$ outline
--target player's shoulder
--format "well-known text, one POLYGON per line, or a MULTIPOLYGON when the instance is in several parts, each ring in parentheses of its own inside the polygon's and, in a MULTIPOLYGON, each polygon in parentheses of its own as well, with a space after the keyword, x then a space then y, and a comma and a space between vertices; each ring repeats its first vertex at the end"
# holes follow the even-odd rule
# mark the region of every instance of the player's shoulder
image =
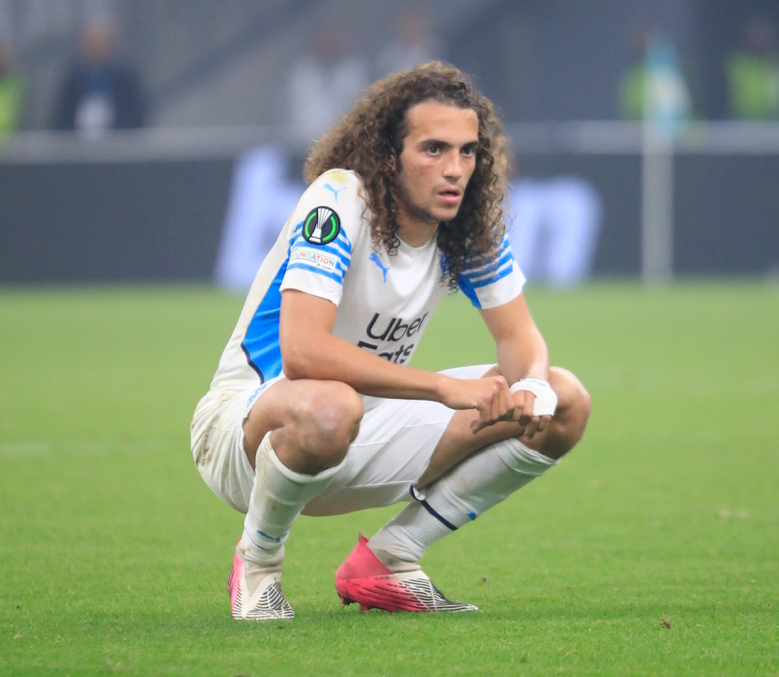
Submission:
POLYGON ((350 249, 365 239, 366 223, 366 205, 362 191, 362 182, 355 172, 342 169, 330 169, 312 181, 298 203, 290 223, 291 238, 299 234, 310 244, 341 246, 350 249))
POLYGON ((339 221, 349 234, 350 239, 356 237, 359 230, 363 227, 366 211, 363 182, 354 171, 342 169, 331 169, 318 176, 308 187, 304 201, 306 214, 310 215, 314 210, 320 212, 324 209, 333 214, 335 219, 339 221))
POLYGON ((345 169, 335 168, 328 170, 321 174, 311 183, 310 188, 325 195, 330 199, 337 203, 342 199, 361 199, 364 191, 362 179, 353 171, 345 169))

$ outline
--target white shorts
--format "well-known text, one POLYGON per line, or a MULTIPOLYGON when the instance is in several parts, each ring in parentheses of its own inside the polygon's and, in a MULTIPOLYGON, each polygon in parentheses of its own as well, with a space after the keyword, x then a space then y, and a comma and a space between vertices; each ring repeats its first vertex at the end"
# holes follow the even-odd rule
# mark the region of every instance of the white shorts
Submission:
MULTIPOLYGON (((350 447, 340 469, 327 489, 307 505, 303 512, 308 515, 332 515, 388 505, 410 499, 409 488, 423 473, 436 446, 455 411, 439 403, 423 400, 409 400, 370 398, 372 407, 367 409, 361 422, 359 434, 350 447)), ((242 513, 246 513, 254 479, 254 472, 243 449, 243 425, 254 403, 278 378, 266 382, 257 390, 241 393, 222 393, 211 391, 198 403, 191 426, 192 452, 197 468, 205 482, 223 502, 242 513)), ((480 378, 493 365, 476 365, 448 370, 441 372, 462 379, 480 378)))

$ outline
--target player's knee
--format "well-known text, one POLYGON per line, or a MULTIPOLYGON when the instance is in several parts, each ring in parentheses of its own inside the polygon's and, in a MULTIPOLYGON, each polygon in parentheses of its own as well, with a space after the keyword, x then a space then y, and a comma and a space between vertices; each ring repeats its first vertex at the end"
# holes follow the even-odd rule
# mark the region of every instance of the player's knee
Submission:
POLYGON ((354 389, 343 382, 313 382, 310 394, 301 402, 297 413, 300 448, 303 453, 311 456, 310 461, 312 465, 320 465, 324 468, 336 465, 342 461, 350 444, 357 435, 363 414, 363 407, 361 399, 354 389))
POLYGON ((592 399, 581 381, 568 370, 557 367, 555 371, 556 377, 554 387, 557 394, 560 417, 570 449, 581 439, 590 417, 590 410, 592 406, 592 399))
POLYGON ((554 458, 559 458, 572 449, 581 439, 584 433, 591 410, 591 398, 588 392, 579 379, 572 372, 555 366, 550 373, 550 382, 558 397, 558 404, 544 453, 554 458))

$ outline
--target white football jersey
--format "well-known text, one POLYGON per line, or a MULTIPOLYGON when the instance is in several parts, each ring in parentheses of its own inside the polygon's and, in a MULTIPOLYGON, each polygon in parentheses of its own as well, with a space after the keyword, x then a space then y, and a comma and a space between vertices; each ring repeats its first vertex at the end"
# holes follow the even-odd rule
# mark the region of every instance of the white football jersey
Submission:
MULTIPOLYGON (((256 275, 233 333, 226 347, 211 385, 211 389, 244 390, 274 377, 284 371, 279 345, 279 312, 282 292, 287 289, 299 290, 331 301, 337 308, 333 334, 369 352, 398 364, 409 362, 435 307, 448 288, 442 281, 442 260, 435 239, 419 248, 401 242, 396 255, 374 250, 362 184, 355 172, 333 169, 318 177, 304 193, 256 275)), ((507 302, 521 293, 525 279, 514 260, 506 237, 489 264, 467 269, 460 277, 459 286, 477 308, 491 308, 507 302)))

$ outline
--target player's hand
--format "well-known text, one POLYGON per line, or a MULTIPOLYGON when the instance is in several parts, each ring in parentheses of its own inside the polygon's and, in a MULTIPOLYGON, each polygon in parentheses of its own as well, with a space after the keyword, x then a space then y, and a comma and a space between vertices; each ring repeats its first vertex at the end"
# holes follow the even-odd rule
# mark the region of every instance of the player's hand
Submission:
POLYGON ((469 380, 451 379, 442 400, 445 405, 453 409, 473 409, 478 412, 478 416, 471 424, 471 429, 475 432, 501 421, 508 421, 513 420, 515 399, 510 392, 506 380, 501 376, 492 376, 483 378, 469 380))
POLYGON ((522 431, 521 436, 526 439, 532 439, 536 433, 542 432, 547 428, 551 421, 551 415, 536 416, 532 414, 535 403, 535 395, 529 391, 517 390, 513 395, 513 411, 512 420, 516 421, 522 431))

